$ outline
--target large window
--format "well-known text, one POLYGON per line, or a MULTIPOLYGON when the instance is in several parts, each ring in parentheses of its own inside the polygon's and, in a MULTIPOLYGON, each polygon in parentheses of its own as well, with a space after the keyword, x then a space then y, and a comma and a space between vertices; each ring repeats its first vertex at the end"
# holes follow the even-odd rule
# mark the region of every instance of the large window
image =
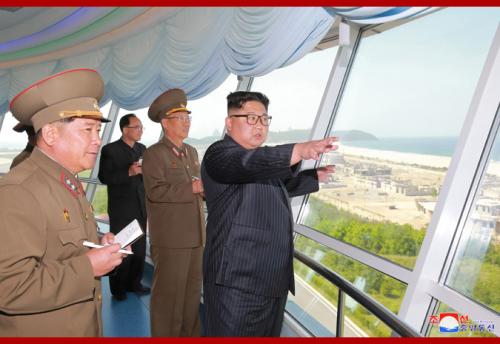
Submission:
POLYGON ((13 159, 24 149, 27 143, 27 135, 25 132, 21 133, 18 133, 11 129, 18 123, 18 122, 9 111, 4 116, 3 124, 1 128, 0 135, 0 175, 4 174, 8 172, 13 159))
POLYGON ((108 211, 107 192, 105 185, 97 185, 97 187, 92 201, 92 205, 94 210, 94 215, 97 221, 108 223, 109 221, 108 211))
POLYGON ((252 90, 264 93, 270 100, 269 115, 273 116, 267 143, 271 145, 288 142, 298 142, 307 140, 319 107, 320 103, 334 60, 337 51, 337 47, 309 54, 293 64, 284 68, 276 70, 264 76, 255 78, 252 85, 252 90))
POLYGON ((475 194, 473 203, 470 209, 461 235, 459 244, 450 273, 447 280, 447 285, 467 296, 487 306, 500 313, 500 133, 498 133, 492 148, 486 168, 475 194))
MULTIPOLYGON (((297 250, 309 256, 331 270, 336 272, 382 304, 397 315, 406 288, 405 284, 337 252, 298 234, 294 245, 297 250)), ((347 319, 345 336, 391 336, 391 330, 375 316, 352 299, 347 296, 345 304, 345 315, 347 319)), ((338 288, 324 279, 318 276, 302 264, 295 263, 296 281, 296 297, 301 298, 304 293, 314 295, 330 305, 330 309, 336 309, 338 297, 338 288)), ((314 316, 321 322, 322 314, 328 310, 322 310, 314 316)), ((337 313, 330 311, 328 317, 335 317, 337 313)))
POLYGON ((428 336, 433 337, 494 337, 495 324, 492 322, 479 319, 472 319, 467 313, 460 313, 448 305, 442 302, 437 302, 436 311, 429 314, 425 322, 428 329, 428 336))
POLYGON ((150 120, 147 114, 149 108, 148 107, 133 111, 131 111, 121 108, 120 108, 113 131, 110 142, 116 141, 120 138, 122 134, 119 126, 119 122, 122 117, 127 114, 132 113, 136 115, 140 120, 143 126, 143 133, 140 142, 147 146, 147 147, 157 142, 160 136, 161 130, 161 124, 154 122, 150 120))
POLYGON ((339 136, 341 143, 338 153, 325 154, 322 164, 337 164, 335 176, 310 198, 307 210, 302 217, 301 223, 322 231, 331 236, 379 255, 408 268, 413 268, 427 227, 429 223, 467 111, 498 22, 500 9, 466 9, 454 8, 443 10, 371 37, 363 35, 335 120, 331 134, 339 136))
POLYGON ((221 139, 225 124, 225 118, 227 115, 227 103, 226 98, 229 93, 236 90, 238 81, 236 75, 229 75, 227 79, 218 88, 202 98, 188 102, 188 107, 192 112, 192 120, 189 137, 186 142, 192 145, 197 149, 200 161, 201 161, 206 150, 210 144, 217 140, 221 139))
POLYGON ((296 290, 295 295, 289 294, 287 299, 286 310, 290 314, 305 328, 316 337, 332 337, 336 335, 337 297, 338 293, 338 289, 321 276, 317 274, 299 261, 294 261, 294 268, 296 273, 295 278, 295 286, 296 290), (329 286, 326 288, 318 288, 318 286, 329 286))

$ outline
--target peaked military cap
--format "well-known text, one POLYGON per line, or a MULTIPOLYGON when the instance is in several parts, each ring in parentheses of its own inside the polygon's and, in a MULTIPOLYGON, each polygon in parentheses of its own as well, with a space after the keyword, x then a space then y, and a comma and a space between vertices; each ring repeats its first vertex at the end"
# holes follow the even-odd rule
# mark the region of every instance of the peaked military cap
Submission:
POLYGON ((182 89, 175 88, 166 91, 156 98, 151 105, 148 111, 148 115, 151 120, 155 122, 160 122, 163 117, 174 113, 184 111, 188 113, 192 113, 186 108, 187 104, 187 97, 185 93, 182 89))
POLYGON ((26 130, 29 126, 23 124, 19 122, 19 123, 16 124, 12 129, 15 131, 20 133, 26 130))
POLYGON ((10 104, 10 109, 15 118, 23 125, 33 126, 36 132, 45 125, 61 119, 75 117, 96 119, 102 122, 110 122, 101 114, 98 103, 104 92, 104 83, 100 76, 95 70, 89 69, 76 69, 64 71, 48 77, 37 82, 27 88, 14 97, 10 104))
POLYGON ((17 132, 22 133, 20 132, 26 131, 27 135, 29 136, 33 136, 36 134, 33 127, 32 126, 24 125, 21 123, 17 123, 12 129, 17 132))

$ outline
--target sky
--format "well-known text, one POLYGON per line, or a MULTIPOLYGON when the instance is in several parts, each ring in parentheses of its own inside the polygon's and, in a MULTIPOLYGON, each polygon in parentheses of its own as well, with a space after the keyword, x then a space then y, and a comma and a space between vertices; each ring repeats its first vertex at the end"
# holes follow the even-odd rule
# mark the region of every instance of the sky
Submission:
POLYGON ((369 37, 361 43, 334 126, 338 130, 355 128, 369 132, 379 137, 407 137, 458 136, 473 94, 494 35, 500 21, 500 8, 447 8, 427 16, 380 34, 369 37))
MULTIPOLYGON (((462 125, 492 40, 499 23, 500 8, 447 8, 377 35, 367 37, 362 42, 346 86, 334 124, 334 130, 362 130, 379 137, 457 136, 462 125)), ((269 113, 273 118, 270 130, 308 129, 312 127, 337 51, 336 47, 309 54, 294 64, 277 70, 254 80, 252 89, 265 93, 270 99, 269 113)), ((193 116, 190 137, 199 138, 222 133, 226 111, 226 95, 237 88, 237 77, 231 74, 218 89, 201 99, 187 102, 193 116)), ((0 133, 0 149, 13 143, 23 147, 25 135, 11 131, 16 122, 9 113, 0 133)), ((155 142, 161 133, 159 125, 148 120, 146 108, 133 112, 138 114, 146 128, 143 142, 155 142)), ((119 131, 116 125, 113 139, 119 138, 119 131)), ((131 112, 121 109, 119 116, 131 112)))

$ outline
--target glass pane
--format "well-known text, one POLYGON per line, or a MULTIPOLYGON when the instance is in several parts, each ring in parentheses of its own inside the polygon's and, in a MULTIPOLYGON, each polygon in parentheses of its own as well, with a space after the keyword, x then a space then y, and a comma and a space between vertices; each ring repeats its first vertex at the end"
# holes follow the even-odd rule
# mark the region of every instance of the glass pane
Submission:
POLYGON ((493 333, 495 326, 492 322, 475 319, 471 319, 468 314, 461 314, 449 306, 441 302, 440 301, 436 312, 428 316, 427 323, 430 327, 429 337, 496 337, 493 333))
POLYGON ((108 212, 107 207, 108 206, 107 189, 105 185, 97 185, 93 200, 92 199, 92 204, 94 211, 94 215, 97 221, 109 222, 108 212))
POLYGON ((12 129, 18 122, 12 115, 10 112, 6 112, 3 122, 0 133, 0 176, 8 172, 13 159, 25 148, 28 141, 27 135, 25 132, 19 133, 12 129))
POLYGON ((344 333, 343 337, 389 337, 393 336, 392 330, 378 318, 353 299, 346 295, 344 313, 345 311, 344 320, 344 333))
MULTIPOLYGON (((108 101, 105 105, 100 108, 101 113, 102 113, 105 118, 109 118, 109 112, 111 107, 112 101, 108 101)), ((100 133, 100 137, 102 138, 105 126, 110 125, 111 125, 111 122, 104 122, 106 123, 102 123, 102 125, 100 133)))
POLYGON ((322 51, 310 53, 292 65, 276 70, 264 76, 255 78, 252 85, 252 90, 262 92, 270 99, 269 115, 273 116, 267 143, 272 145, 282 143, 306 141, 309 137, 309 133, 312 127, 337 51, 337 46, 322 51))
MULTIPOLYGON (((315 260, 331 270, 339 274, 352 283, 361 290, 372 297, 393 312, 397 314, 403 298, 406 288, 405 284, 382 273, 374 269, 337 252, 301 235, 296 234, 295 249, 311 257, 315 260)), ((323 291, 324 285, 317 284, 314 280, 306 282, 322 293, 332 302, 337 302, 337 294, 329 292, 323 291)), ((358 321, 362 322, 365 320, 361 319, 358 321)))
POLYGON ((500 9, 448 8, 376 35, 364 37, 361 42, 341 102, 332 131, 342 142, 338 152, 324 155, 322 164, 335 164, 337 168, 333 180, 320 187, 320 191, 312 197, 308 210, 302 218, 302 223, 322 231, 334 237, 379 255, 408 268, 413 268, 427 227, 430 221, 462 125, 500 17, 500 9))
POLYGON ((500 199, 500 131, 496 137, 484 175, 476 192, 474 201, 467 217, 450 273, 447 279, 447 285, 461 293, 495 310, 500 313, 500 199))
POLYGON ((299 261, 294 260, 295 282, 295 296, 290 293, 287 300, 286 310, 303 326, 316 337, 330 337, 335 336, 336 332, 337 302, 338 289, 331 283, 299 261))
POLYGON ((188 107, 192 112, 192 121, 189 136, 186 142, 194 146, 198 152, 200 163, 206 150, 210 144, 220 139, 224 130, 225 124, 225 118, 227 115, 227 103, 226 98, 229 93, 235 91, 237 87, 238 81, 236 75, 230 75, 218 88, 202 98, 188 101, 188 107))
MULTIPOLYGON (((149 107, 148 107, 137 110, 131 111, 121 108, 120 109, 117 118, 116 123, 114 127, 110 142, 114 142, 120 138, 122 134, 119 126, 119 122, 122 117, 127 114, 132 113, 136 115, 142 123, 143 127, 143 133, 140 142, 147 146, 149 146, 159 141, 161 130, 161 124, 154 122, 150 120, 147 114, 149 107)), ((105 143, 102 144, 105 145, 105 143)))
MULTIPOLYGON (((415 264, 417 253, 425 234, 424 230, 415 228, 408 224, 400 224, 378 218, 377 221, 368 215, 374 215, 367 210, 341 199, 342 195, 350 193, 340 189, 329 189, 330 185, 323 185, 319 193, 311 195, 303 213, 302 223, 343 241, 375 253, 403 266, 411 268, 415 264)), ((336 172, 334 179, 339 178, 336 172)))
MULTIPOLYGON (((78 173, 79 178, 90 178, 90 175, 92 170, 88 169, 90 170, 85 170, 78 173)), ((86 190, 86 186, 84 186, 84 190, 86 190)))

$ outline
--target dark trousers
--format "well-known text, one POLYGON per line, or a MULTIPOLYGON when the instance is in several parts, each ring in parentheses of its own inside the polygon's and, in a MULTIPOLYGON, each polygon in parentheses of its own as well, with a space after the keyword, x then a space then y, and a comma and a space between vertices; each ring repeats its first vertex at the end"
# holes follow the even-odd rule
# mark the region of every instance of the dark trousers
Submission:
POLYGON ((252 294, 236 289, 219 285, 209 284, 204 284, 203 291, 203 295, 205 307, 206 324, 206 335, 210 337, 278 337, 280 336, 287 296, 279 297, 272 297, 252 294))
MULTIPOLYGON (((122 294, 128 291, 137 289, 141 284, 141 280, 143 276, 146 250, 146 234, 132 245, 132 250, 134 254, 128 255, 109 277, 110 287, 111 292, 113 295, 122 294)), ((125 225, 116 227, 111 229, 114 234, 118 233, 127 223, 125 225)), ((141 224, 142 229, 146 228, 146 224, 144 220, 141 224)))

